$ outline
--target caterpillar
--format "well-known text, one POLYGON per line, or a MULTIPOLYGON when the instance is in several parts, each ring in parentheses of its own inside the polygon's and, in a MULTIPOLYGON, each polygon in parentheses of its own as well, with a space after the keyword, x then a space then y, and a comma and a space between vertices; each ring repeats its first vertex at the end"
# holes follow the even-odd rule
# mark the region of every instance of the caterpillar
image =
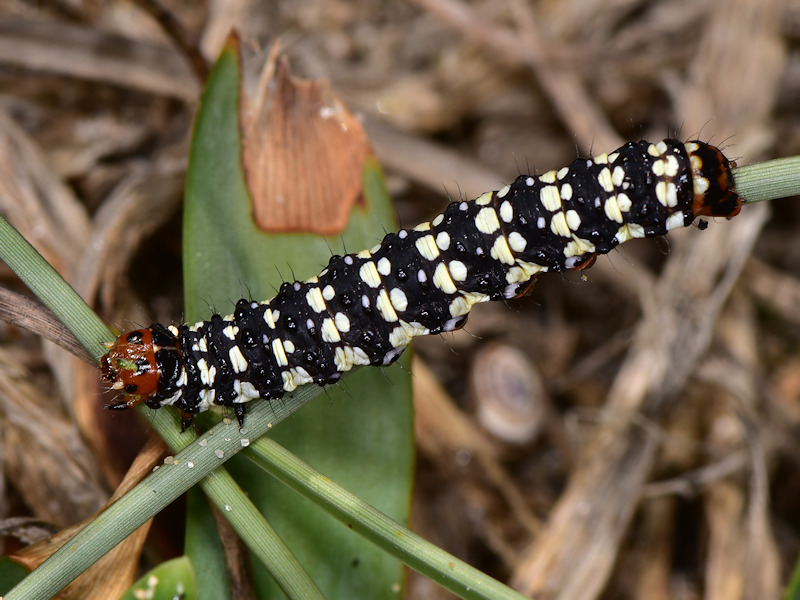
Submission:
POLYGON ((743 202, 736 192, 730 162, 718 148, 702 142, 667 139, 657 143, 629 142, 615 151, 537 176, 523 175, 499 191, 488 192, 471 201, 454 202, 430 222, 386 235, 380 244, 358 253, 332 256, 326 269, 307 281, 284 282, 276 296, 264 303, 241 299, 230 316, 213 315, 208 321, 166 327, 159 324, 121 334, 101 359, 101 373, 112 389, 122 392, 122 397, 105 408, 122 410, 141 402, 154 409, 169 405, 180 408, 184 430, 196 414, 215 406, 231 407, 243 425, 248 400, 276 399, 304 384, 330 385, 356 365, 388 365, 398 358, 413 337, 453 331, 463 326, 473 304, 517 297, 528 292, 537 273, 589 268, 597 257, 629 239, 664 235, 673 229, 690 225, 700 216, 731 218, 739 213, 743 202))

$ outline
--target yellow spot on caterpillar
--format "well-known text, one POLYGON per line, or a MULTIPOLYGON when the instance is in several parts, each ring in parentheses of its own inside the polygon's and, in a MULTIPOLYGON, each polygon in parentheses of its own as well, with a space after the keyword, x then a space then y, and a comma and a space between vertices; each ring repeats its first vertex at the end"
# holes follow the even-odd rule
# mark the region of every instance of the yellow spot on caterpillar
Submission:
POLYGON ((561 209, 562 204, 558 189, 554 186, 544 186, 540 191, 540 199, 544 207, 549 211, 553 212, 561 209))
POLYGON ((475 225, 479 231, 485 234, 489 234, 493 233, 501 227, 497 217, 496 211, 490 207, 485 208, 481 209, 475 218, 475 225))
POLYGON ((279 367, 288 366, 288 361, 281 341, 278 337, 272 340, 272 349, 276 362, 279 367))
POLYGON ((380 287, 381 279, 374 262, 370 261, 362 265, 359 272, 360 278, 368 285, 373 288, 380 287))
POLYGON ((447 294, 452 294, 456 292, 457 288, 451 278, 447 268, 444 263, 439 263, 434 271, 433 282, 436 287, 447 294))
POLYGON ((512 265, 514 264, 515 260, 511 252, 504 236, 499 236, 495 241, 490 252, 491 257, 505 264, 512 265))
POLYGON ((390 322, 394 322, 398 320, 398 317, 385 290, 381 288, 376 301, 376 307, 385 321, 390 322))
POLYGON ((565 215, 562 211, 554 215, 551 221, 551 229, 554 233, 563 237, 571 237, 571 232, 567 224, 565 215))
POLYGON ((415 244, 418 251, 422 257, 430 261, 435 260, 439 255, 439 250, 436 245, 433 236, 427 235, 417 239, 415 244))
POLYGON ((322 337, 325 342, 332 343, 340 342, 341 338, 338 330, 332 318, 324 318, 321 327, 322 337))

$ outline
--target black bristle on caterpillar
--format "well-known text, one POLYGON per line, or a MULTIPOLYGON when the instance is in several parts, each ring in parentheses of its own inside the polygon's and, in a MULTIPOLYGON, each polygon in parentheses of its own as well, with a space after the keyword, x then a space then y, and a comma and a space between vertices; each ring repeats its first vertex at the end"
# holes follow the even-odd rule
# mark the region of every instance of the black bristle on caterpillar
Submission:
POLYGON ((538 176, 519 176, 513 184, 470 201, 453 202, 434 221, 388 235, 373 249, 331 258, 326 270, 304 282, 284 282, 275 298, 265 302, 239 301, 233 314, 190 325, 164 327, 157 324, 120 335, 101 360, 102 377, 126 397, 106 408, 127 408, 141 401, 153 409, 172 404, 181 410, 184 430, 191 422, 192 416, 214 405, 232 407, 240 423, 244 422, 246 401, 257 398, 276 399, 306 383, 322 385, 334 382, 356 365, 388 365, 398 358, 413 337, 452 331, 463 326, 473 304, 516 297, 527 292, 538 272, 583 269, 627 239, 664 235, 673 229, 690 225, 700 216, 733 218, 740 211, 742 200, 735 191, 730 161, 716 147, 697 141, 685 143, 669 139, 657 143, 631 142, 606 155, 574 161, 570 166, 538 176))

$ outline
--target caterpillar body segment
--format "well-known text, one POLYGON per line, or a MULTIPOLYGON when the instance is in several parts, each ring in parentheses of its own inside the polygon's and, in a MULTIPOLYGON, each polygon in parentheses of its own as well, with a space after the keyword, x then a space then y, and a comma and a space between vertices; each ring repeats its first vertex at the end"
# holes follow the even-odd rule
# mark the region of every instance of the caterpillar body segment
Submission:
POLYGON ((684 143, 669 139, 656 143, 630 142, 615 151, 592 159, 578 159, 569 166, 537 176, 523 175, 499 191, 486 193, 471 201, 453 202, 433 221, 387 235, 379 245, 361 252, 332 257, 326 269, 308 281, 284 283, 275 297, 263 302, 240 300, 230 316, 213 315, 208 321, 167 327, 157 325, 121 334, 101 361, 102 376, 123 397, 107 408, 126 408, 141 401, 154 408, 172 404, 181 410, 187 427, 192 416, 214 405, 232 407, 242 423, 247 402, 253 399, 275 399, 303 384, 331 384, 356 365, 390 365, 414 337, 451 331, 464 325, 471 307, 477 303, 511 298, 526 292, 539 272, 581 269, 628 239, 664 235, 673 229, 690 225, 699 216, 734 217, 743 203, 735 191, 730 162, 717 148, 698 141, 684 143))

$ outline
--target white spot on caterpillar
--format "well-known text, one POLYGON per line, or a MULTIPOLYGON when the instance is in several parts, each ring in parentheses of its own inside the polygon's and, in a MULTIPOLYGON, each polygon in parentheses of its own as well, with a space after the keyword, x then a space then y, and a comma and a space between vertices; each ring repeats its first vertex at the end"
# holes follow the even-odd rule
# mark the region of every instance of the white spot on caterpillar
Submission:
POLYGON ((283 389, 287 392, 292 392, 297 388, 297 384, 294 382, 293 377, 290 371, 282 371, 281 375, 283 383, 283 389))
POLYGON ((544 229, 546 226, 546 221, 544 217, 540 216, 537 220, 537 227, 540 229, 544 229))
POLYGON ((490 255, 497 260, 505 264, 511 265, 515 262, 504 236, 500 235, 495 241, 491 250, 490 255))
POLYGON ((300 290, 302 286, 300 282, 296 281, 295 281, 292 286, 295 292, 300 291, 300 290))
POLYGON ((284 349, 287 354, 291 354, 294 353, 295 349, 296 349, 294 343, 290 340, 285 340, 283 343, 284 349))
POLYGON ((372 256, 369 250, 362 250, 356 254, 356 257, 362 259, 368 259, 372 256))
POLYGON ((690 164, 694 171, 698 172, 702 170, 703 166, 702 160, 697 154, 691 154, 690 157, 690 164))
POLYGON ((397 234, 398 238, 401 239, 406 239, 408 235, 408 234, 407 230, 403 229, 401 229, 397 234))
POLYGON ((560 192, 561 198, 566 201, 571 200, 573 193, 573 188, 568 182, 561 186, 560 192))
MULTIPOLYGON (((475 225, 479 231, 485 234, 490 234, 495 232, 500 226, 495 210, 489 206, 485 208, 481 209, 475 218, 475 225)), ((439 245, 440 248, 444 250, 447 249, 439 245)), ((438 246, 439 239, 437 235, 437 244, 438 246)), ((447 244, 449 248, 449 237, 447 244)))
POLYGON ((511 186, 507 185, 497 192, 497 196, 498 198, 502 198, 506 196, 510 190, 510 187, 511 186))
POLYGON ((670 215, 666 221, 665 226, 668 231, 674 229, 679 228, 684 226, 684 216, 682 212, 677 212, 670 215))
POLYGON ((439 214, 433 219, 432 223, 431 223, 433 227, 437 227, 438 226, 443 222, 444 218, 443 214, 439 214))
POLYGON ((316 328, 314 321, 310 318, 308 318, 306 322, 306 326, 307 330, 311 330, 316 328))
POLYGON ((273 321, 277 322, 280 318, 280 311, 276 309, 273 309, 272 312, 272 317, 273 321))
POLYGON ((335 292, 334 288, 330 285, 326 285, 322 292, 322 296, 325 301, 331 301, 335 296, 335 292))
POLYGON ((382 363, 385 367, 391 364, 401 355, 405 348, 405 346, 400 346, 402 347, 395 348, 386 353, 384 357, 382 363))
POLYGON ((419 283, 425 283, 427 280, 427 275, 423 269, 419 269, 417 273, 417 279, 419 283))
POLYGON ((448 308, 452 317, 458 317, 469 313, 473 304, 484 301, 488 297, 481 294, 467 294, 465 295, 455 297, 450 303, 448 308))
POLYGON ((322 333, 322 339, 326 342, 331 343, 340 342, 341 338, 332 318, 325 318, 322 323, 321 329, 322 333))
POLYGON ((425 236, 417 239, 415 245, 418 251, 422 257, 430 261, 435 260, 439 255, 439 250, 434 242, 434 238, 430 235, 425 236))
POLYGON ((311 287, 306 294, 306 300, 309 307, 317 313, 320 313, 326 310, 326 306, 321 290, 317 287, 311 287))
POLYGON ((559 180, 563 180, 569 173, 569 169, 568 167, 564 167, 557 171, 557 179, 559 180))
POLYGON ((529 176, 525 181, 525 182, 527 186, 532 187, 534 184, 534 178, 529 176))
POLYGON ((351 266, 354 264, 354 260, 352 255, 346 255, 343 257, 343 261, 346 265, 351 266))
POLYGON ((526 262, 527 261, 517 260, 516 265, 510 268, 506 274, 506 281, 509 283, 514 283, 527 282, 536 274, 541 271, 545 271, 546 269, 538 264, 526 262))
POLYGON ((257 389, 254 387, 252 383, 245 381, 241 382, 241 394, 247 398, 254 399, 261 397, 257 389))
POLYGON ((608 155, 608 161, 612 164, 616 162, 619 157, 619 153, 618 152, 614 152, 614 153, 608 155))
POLYGON ((371 254, 374 254, 378 252, 381 248, 381 244, 379 243, 378 243, 370 249, 371 254))
POLYGON ((348 359, 347 354, 344 348, 338 346, 334 348, 334 363, 338 371, 343 372, 349 371, 352 367, 352 363, 348 359))
POLYGON ((511 249, 515 252, 520 253, 524 251, 527 245, 527 241, 522 235, 515 231, 508 235, 508 243, 511 249))
POLYGON ((467 274, 467 268, 462 261, 455 260, 448 263, 448 269, 453 280, 461 282, 465 281, 467 274))
POLYGON ((621 212, 629 212, 632 206, 632 202, 628 195, 622 192, 621 192, 616 195, 617 204, 621 212))
POLYGON ((581 218, 577 211, 573 210, 568 210, 565 215, 565 218, 568 228, 573 231, 577 230, 581 224, 581 218))
POLYGON ((369 298, 366 294, 362 295, 361 300, 362 307, 366 309, 370 308, 371 302, 370 303, 370 298, 369 298))
POLYGON ((572 234, 567 224, 565 215, 562 211, 554 215, 551 220, 550 227, 552 232, 560 236, 569 238, 572 234))
POLYGON ((391 273, 391 263, 389 259, 383 256, 377 263, 377 269, 380 275, 387 276, 391 273))
POLYGON ((562 204, 560 194, 559 196, 558 188, 554 186, 543 186, 540 191, 540 199, 542 204, 548 211, 553 212, 561 209, 562 204))
POLYGON ((178 336, 179 334, 179 330, 176 326, 172 325, 171 324, 168 328, 168 329, 174 336, 178 336))
POLYGON ((608 168, 605 168, 600 171, 597 178, 598 182, 604 191, 610 193, 614 191, 614 187, 612 179, 611 174, 608 168))
POLYGON ((612 220, 618 223, 623 223, 623 218, 616 200, 616 196, 611 196, 606 199, 604 206, 604 211, 607 217, 612 220))
POLYGON ((434 271, 433 282, 436 287, 447 294, 451 294, 456 293, 457 289, 450 276, 447 268, 444 263, 439 263, 434 271))
POLYGON ((205 337, 202 337, 197 340, 197 346, 199 350, 203 352, 207 352, 208 350, 207 341, 205 337))
POLYGON ((303 385, 308 384, 313 382, 313 379, 305 369, 299 366, 298 366, 290 370, 294 381, 297 385, 303 385))
POLYGON ((632 239, 645 237, 643 228, 640 224, 630 223, 624 225, 619 228, 615 238, 621 243, 632 239))
POLYGON ((677 158, 674 154, 669 154, 666 158, 665 174, 670 177, 676 177, 679 171, 679 162, 677 158))
POLYGON ((380 286, 381 280, 374 262, 368 261, 361 266, 359 273, 361 280, 369 286, 373 288, 376 288, 380 286))
POLYGON ((446 321, 442 327, 442 332, 450 332, 455 330, 461 327, 465 322, 466 318, 463 316, 459 316, 450 319, 446 321))
POLYGON ((458 207, 460 211, 467 211, 469 207, 469 203, 465 201, 463 201, 459 203, 458 207))
POLYGON ((620 166, 616 166, 613 171, 612 176, 612 182, 616 187, 620 187, 623 182, 625 177, 625 173, 624 169, 620 166))
POLYGON ((656 147, 661 154, 665 153, 668 149, 667 144, 662 140, 663 141, 659 141, 656 145, 656 147))
POLYGON ((701 177, 694 177, 693 182, 693 192, 697 195, 701 195, 705 194, 708 190, 710 186, 708 179, 701 177))
POLYGON ((665 165, 663 160, 657 160, 653 162, 651 169, 654 174, 658 177, 663 177, 665 172, 665 165))
POLYGON ((385 290, 386 289, 381 289, 376 300, 376 307, 385 321, 390 322, 394 322, 398 320, 397 315, 385 290))
POLYGON ((334 322, 336 327, 340 332, 345 333, 349 332, 350 328, 350 321, 348 317, 343 313, 337 312, 334 318, 334 322))
POLYGON ((543 183, 551 184, 556 182, 556 171, 549 171, 539 176, 539 180, 543 183))
POLYGON ((272 348, 273 354, 276 360, 277 365, 280 367, 288 365, 288 362, 281 339, 280 338, 276 338, 272 340, 272 348))
POLYGON ((650 144, 647 148, 647 153, 651 156, 655 157, 659 157, 661 154, 654 144, 650 144))
POLYGON ((223 329, 222 332, 225 337, 234 342, 236 338, 236 333, 238 333, 239 329, 237 326, 229 325, 223 329))
POLYGON ((608 155, 606 154, 602 154, 594 158, 592 162, 595 164, 608 164, 608 155))
POLYGON ((699 148, 698 144, 694 142, 690 142, 684 145, 688 153, 696 152, 699 148))
POLYGON ((209 379, 208 366, 207 362, 204 358, 200 358, 197 362, 197 367, 199 371, 200 379, 203 384, 207 386, 210 385, 209 379))
POLYGON ((493 192, 485 192, 475 199, 474 203, 481 206, 491 204, 493 199, 493 192))
POLYGON ((662 180, 657 183, 655 187, 655 192, 657 200, 664 206, 667 207, 667 182, 662 180))
POLYGON ((234 372, 239 373, 245 372, 248 368, 248 364, 246 360, 242 354, 238 346, 233 346, 229 351, 229 356, 232 367, 234 372))
POLYGON ((370 361, 369 357, 363 349, 359 347, 353 347, 353 352, 354 356, 353 360, 354 364, 359 365, 369 365, 370 361))
POLYGON ((403 327, 395 327, 390 333, 389 340, 393 348, 404 348, 410 343, 411 339, 408 335, 403 327))
POLYGON ((408 306, 408 301, 405 293, 401 289, 397 288, 394 288, 390 291, 389 296, 390 300, 393 307, 396 311, 402 312, 406 310, 408 306))
POLYGON ((423 222, 414 227, 414 231, 425 231, 430 230, 430 223, 428 222, 423 222))
POLYGON ((450 235, 445 231, 441 231, 436 237, 436 246, 441 250, 445 251, 449 248, 450 244, 450 235))
POLYGON ((499 212, 501 218, 504 222, 509 223, 513 220, 514 213, 513 208, 510 202, 506 200, 501 204, 499 212))
POLYGON ((576 237, 574 237, 565 247, 563 253, 567 258, 584 256, 583 255, 595 252, 595 246, 589 241, 576 237))

